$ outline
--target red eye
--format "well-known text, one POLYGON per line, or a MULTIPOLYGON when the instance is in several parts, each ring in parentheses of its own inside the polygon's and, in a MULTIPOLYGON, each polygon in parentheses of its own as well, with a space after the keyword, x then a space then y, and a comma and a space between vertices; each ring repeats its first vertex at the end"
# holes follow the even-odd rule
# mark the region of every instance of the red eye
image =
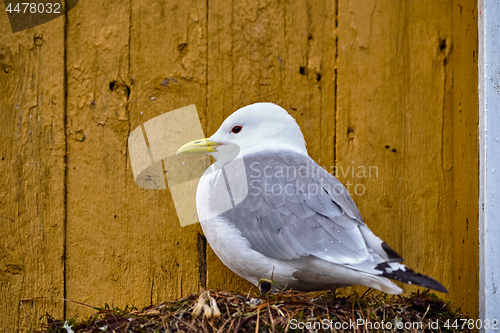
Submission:
POLYGON ((242 128, 242 126, 234 126, 231 131, 236 134, 240 132, 242 128))

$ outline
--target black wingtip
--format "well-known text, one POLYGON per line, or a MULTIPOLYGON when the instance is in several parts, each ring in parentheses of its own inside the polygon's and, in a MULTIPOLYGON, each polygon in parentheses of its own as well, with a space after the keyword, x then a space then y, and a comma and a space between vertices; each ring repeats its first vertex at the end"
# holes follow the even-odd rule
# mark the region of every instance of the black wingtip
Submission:
POLYGON ((405 260, 394 250, 385 242, 383 242, 382 245, 383 250, 387 253, 389 260, 392 261, 402 262, 405 260))
POLYGON ((412 269, 406 267, 406 270, 396 269, 398 270, 386 270, 391 267, 386 263, 381 263, 375 268, 381 271, 381 275, 388 278, 403 282, 408 284, 412 284, 428 288, 444 293, 449 294, 448 290, 440 283, 434 279, 427 276, 419 273, 415 273, 412 269))
POLYGON ((439 287, 433 290, 435 290, 446 294, 450 293, 449 292, 443 285, 438 282, 434 280, 437 284, 439 287))
POLYGON ((428 288, 447 294, 449 293, 447 289, 440 283, 436 280, 427 276, 418 273, 414 273, 412 280, 416 282, 411 282, 414 284, 424 287, 428 288))

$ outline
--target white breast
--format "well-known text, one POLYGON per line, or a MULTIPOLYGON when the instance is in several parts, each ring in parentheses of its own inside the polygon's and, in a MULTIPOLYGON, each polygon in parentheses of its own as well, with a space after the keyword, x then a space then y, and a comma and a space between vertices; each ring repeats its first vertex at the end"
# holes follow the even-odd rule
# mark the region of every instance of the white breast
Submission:
POLYGON ((201 178, 197 189, 196 202, 198 214, 203 231, 211 247, 222 262, 231 270, 256 285, 261 278, 271 276, 273 264, 270 259, 258 252, 251 249, 250 244, 241 234, 241 232, 231 223, 219 215, 220 209, 221 196, 224 195, 221 190, 221 185, 226 186, 221 169, 211 173, 201 178))

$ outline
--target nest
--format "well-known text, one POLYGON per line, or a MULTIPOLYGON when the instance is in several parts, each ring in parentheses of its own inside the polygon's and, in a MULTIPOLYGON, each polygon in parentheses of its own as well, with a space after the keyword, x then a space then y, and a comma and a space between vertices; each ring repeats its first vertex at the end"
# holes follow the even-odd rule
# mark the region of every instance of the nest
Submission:
POLYGON ((447 302, 440 299, 428 291, 421 293, 413 293, 409 296, 392 296, 385 294, 372 295, 368 292, 361 296, 354 294, 348 297, 343 297, 330 293, 323 293, 313 298, 308 294, 290 291, 260 296, 253 294, 244 295, 228 292, 206 292, 199 295, 192 295, 176 301, 152 305, 140 310, 133 308, 111 308, 107 305, 102 308, 95 308, 98 312, 83 320, 70 319, 59 320, 46 315, 47 322, 41 332, 70 332, 78 333, 123 332, 290 332, 298 331, 321 332, 470 332, 467 322, 469 318, 447 302))

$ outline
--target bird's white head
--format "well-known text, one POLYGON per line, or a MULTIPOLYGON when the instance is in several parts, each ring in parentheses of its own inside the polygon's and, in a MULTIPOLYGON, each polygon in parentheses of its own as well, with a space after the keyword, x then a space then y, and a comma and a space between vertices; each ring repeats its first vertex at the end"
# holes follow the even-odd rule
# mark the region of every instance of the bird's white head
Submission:
POLYGON ((179 149, 178 154, 185 153, 207 153, 215 157, 217 160, 224 159, 225 155, 234 154, 235 146, 243 156, 262 151, 275 151, 277 152, 287 150, 307 155, 304 138, 300 129, 294 118, 284 108, 272 103, 256 103, 244 107, 236 111, 225 120, 217 131, 210 138, 193 141, 183 146, 179 149))

